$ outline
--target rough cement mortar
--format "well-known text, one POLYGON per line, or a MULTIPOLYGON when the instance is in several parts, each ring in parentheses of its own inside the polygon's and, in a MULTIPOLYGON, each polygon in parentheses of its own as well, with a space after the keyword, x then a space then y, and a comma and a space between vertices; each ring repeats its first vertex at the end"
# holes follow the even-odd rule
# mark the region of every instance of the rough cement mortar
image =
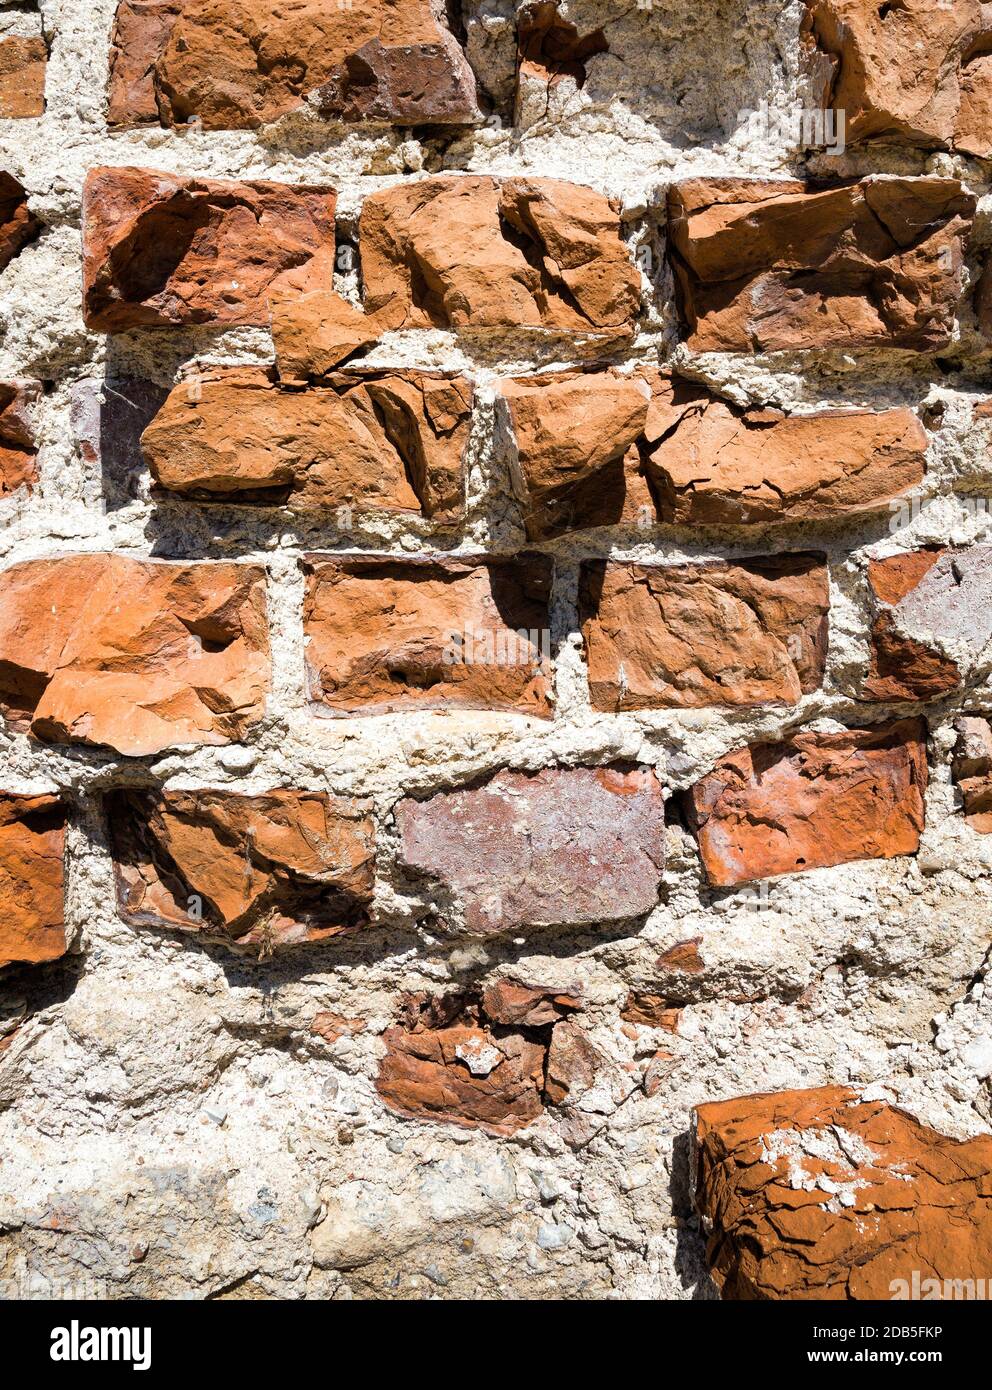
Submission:
MULTIPOLYGON (((922 543, 990 540, 990 422, 971 418, 988 389, 988 361, 969 317, 940 359, 904 353, 691 356, 677 345, 660 233, 666 184, 689 174, 956 172, 981 199, 975 247, 988 243, 989 167, 977 161, 878 151, 806 158, 763 115, 804 99, 796 58, 800 6, 775 0, 561 5, 582 33, 610 23, 611 51, 591 59, 586 83, 522 92, 513 118, 513 41, 508 0, 468 0, 467 50, 496 109, 483 128, 422 140, 409 131, 343 129, 297 114, 261 132, 106 131, 107 44, 116 0, 42 0, 42 23, 51 45, 45 117, 0 123, 0 165, 22 180, 45 230, 4 272, 0 294, 0 378, 35 376, 46 384, 37 409, 41 486, 0 503, 2 561, 109 548, 136 556, 256 559, 268 566, 275 686, 267 717, 246 749, 206 748, 133 763, 96 750, 47 751, 0 730, 0 785, 14 791, 62 790, 70 800, 68 907, 74 952, 58 965, 0 976, 0 1018, 25 1018, 0 1065, 0 1285, 23 1295, 85 1290, 107 1297, 714 1298, 688 1196, 688 1125, 694 1104, 752 1090, 855 1082, 955 1136, 991 1126, 992 1012, 985 989, 992 840, 964 826, 949 771, 953 715, 990 706, 988 651, 967 694, 929 707, 932 772, 920 855, 823 869, 743 891, 706 889, 692 839, 673 823, 661 903, 647 920, 605 930, 467 942, 432 926, 425 900, 382 868, 376 900, 377 931, 260 963, 118 920, 99 792, 109 786, 153 780, 171 787, 314 788, 369 797, 387 850, 398 797, 458 785, 492 770, 630 760, 655 766, 672 791, 689 785, 729 748, 805 725, 828 730, 869 717, 852 696, 867 661, 866 560, 922 543), (910 405, 932 431, 928 476, 913 507, 852 523, 707 533, 598 531, 556 542, 557 717, 544 724, 509 715, 445 714, 319 721, 305 707, 299 555, 312 549, 422 550, 429 526, 382 519, 346 535, 285 512, 149 500, 147 476, 135 501, 106 509, 99 474, 80 457, 69 421, 72 386, 86 378, 149 376, 167 385, 207 364, 272 360, 270 335, 256 331, 89 335, 80 319, 80 191, 86 171, 97 164, 134 164, 203 175, 329 182, 337 188, 342 239, 371 190, 438 171, 569 177, 621 198, 630 246, 644 269, 645 327, 623 361, 671 361, 740 403, 910 405), (656 559, 765 553, 799 547, 825 549, 831 565, 831 650, 825 685, 795 708, 599 716, 590 710, 575 613, 578 560, 589 554, 656 559), (509 1139, 392 1116, 372 1086, 386 1028, 404 991, 467 985, 503 972, 584 995, 591 1039, 630 1084, 593 1093, 593 1137, 570 1148, 550 1115, 509 1139), (626 1066, 640 1057, 618 1020, 628 990, 652 987, 656 957, 675 942, 700 936, 708 987, 684 1011, 677 1037, 657 1032, 648 1049, 672 1052, 668 1073, 649 1099, 626 1066), (318 1009, 368 1020, 365 1032, 329 1045, 308 1032, 318 1009)), ((561 343, 481 342, 421 331, 387 337, 371 362, 469 369, 481 390, 464 534, 440 545, 511 552, 524 538, 492 405, 494 376, 567 362, 561 343)), ((3 30, 33 32, 37 17, 0 12, 3 30)))

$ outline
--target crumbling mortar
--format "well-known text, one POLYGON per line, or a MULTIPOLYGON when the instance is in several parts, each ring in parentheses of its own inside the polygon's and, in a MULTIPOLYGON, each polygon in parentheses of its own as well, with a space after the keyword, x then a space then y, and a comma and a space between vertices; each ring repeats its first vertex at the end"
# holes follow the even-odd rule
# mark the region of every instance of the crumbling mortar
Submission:
MULTIPOLYGON (((706 1293, 698 1235, 684 1229, 678 1252, 664 1168, 696 1102, 743 1091, 841 1080, 886 1081, 901 1102, 950 1133, 988 1128, 988 1103, 961 1055, 935 1052, 930 1018, 968 1014, 965 992, 984 969, 988 940, 984 900, 992 865, 984 839, 961 825, 948 790, 946 742, 935 752, 921 860, 851 864, 769 884, 768 906, 734 902, 702 885, 694 848, 672 832, 663 900, 638 931, 560 931, 470 946, 412 925, 425 902, 394 874, 392 812, 398 798, 470 783, 500 769, 629 761, 657 767, 672 791, 688 787, 729 748, 810 725, 829 730, 899 712, 849 698, 866 660, 865 560, 934 539, 961 544, 987 537, 988 523, 957 500, 989 493, 988 427, 970 421, 970 404, 984 394, 988 355, 968 325, 952 351, 922 358, 903 353, 694 357, 676 344, 668 268, 659 252, 657 209, 669 181, 695 173, 960 172, 982 199, 976 254, 988 238, 988 168, 973 160, 848 151, 839 165, 719 124, 718 104, 800 92, 789 43, 798 5, 752 5, 747 41, 769 59, 750 80, 735 29, 718 6, 701 32, 728 81, 703 81, 677 47, 698 6, 656 5, 661 42, 640 80, 661 94, 656 125, 614 93, 618 49, 592 60, 582 93, 555 91, 545 124, 422 138, 403 132, 345 130, 298 117, 257 133, 105 132, 102 77, 114 0, 44 0, 45 25, 53 37, 47 116, 0 129, 5 166, 23 180, 47 231, 6 270, 0 298, 0 370, 53 383, 37 408, 42 480, 33 497, 3 500, 3 563, 76 549, 191 559, 239 558, 268 565, 275 685, 268 717, 251 736, 252 766, 228 770, 223 749, 198 749, 130 763, 104 751, 42 748, 0 731, 5 787, 25 792, 62 788, 71 798, 68 901, 75 953, 66 965, 0 977, 0 993, 36 994, 39 1006, 0 1061, 0 1136, 16 1160, 0 1188, 5 1278, 16 1256, 61 1276, 96 1267, 115 1292, 230 1294, 250 1284, 269 1296, 339 1296, 404 1263, 445 1265, 447 1298, 473 1287, 577 1296, 595 1263, 591 1289, 625 1297, 706 1293), (338 234, 351 236, 368 192, 435 171, 544 174, 589 183, 623 199, 631 248, 651 248, 655 275, 643 278, 648 317, 619 363, 670 362, 742 404, 921 406, 939 394, 948 422, 933 431, 923 498, 947 499, 893 530, 889 513, 838 525, 706 532, 584 533, 541 546, 559 560, 553 611, 559 645, 556 718, 546 726, 496 715, 391 716, 318 725, 305 706, 298 556, 324 547, 416 551, 432 540, 429 526, 371 519, 355 537, 289 515, 139 498, 117 512, 99 514, 100 480, 75 452, 69 425, 69 384, 87 376, 147 375, 165 385, 208 364, 272 361, 266 331, 128 334, 109 341, 84 332, 79 315, 79 194, 84 170, 98 163, 135 164, 214 176, 326 181, 339 189, 338 234), (117 918, 99 792, 149 780, 171 787, 223 786, 252 792, 287 784, 371 797, 384 856, 376 883, 377 926, 362 936, 260 964, 170 934, 129 929, 117 918), (563 986, 581 976, 594 1038, 619 1066, 662 1036, 625 1040, 616 1026, 628 989, 651 985, 660 951, 697 933, 717 986, 687 1006, 674 1067, 654 1097, 637 1089, 574 1151, 544 1122, 509 1143, 389 1116, 371 1082, 399 995, 507 973, 563 986), (797 549, 826 549, 831 567, 831 657, 825 686, 793 708, 599 715, 591 713, 574 612, 578 563, 587 556, 676 562, 797 549), (315 1232, 344 1221, 350 1172, 370 1172, 361 1197, 383 1216, 367 1267, 341 1271, 314 1265, 315 1232), (542 1215, 527 1208, 537 1168, 579 1188, 586 1223, 564 1251, 544 1255, 535 1242, 542 1215), (364 1035, 315 1045, 308 1022, 321 1007, 368 1020, 364 1035), (59 1177, 77 1212, 60 1237, 43 1230, 59 1177), (480 1265, 460 1275, 452 1244, 465 1228, 485 1237, 480 1265), (692 140, 681 141, 664 97, 679 86, 692 140), (60 970, 79 971, 68 999, 42 1002, 60 970), (137 1194, 125 1218, 106 1206, 122 1190, 137 1194), (167 1192, 179 1235, 163 1229, 159 1194, 167 1192), (772 984, 763 1001, 734 1002, 764 977, 772 984), (623 1186, 640 1163, 656 1176, 638 1189, 623 1186), (312 1228, 312 1191, 320 1190, 328 1211, 312 1228), (126 1251, 145 1238, 149 1257, 131 1263, 126 1251), (273 1200, 279 1225, 258 1218, 273 1200)), ((449 549, 514 551, 524 540, 490 405, 496 377, 571 363, 566 341, 430 332, 389 335, 364 362, 469 368, 481 388, 470 454, 468 522, 449 549)), ((980 689, 927 705, 935 750, 956 711, 987 707, 980 689)), ((620 18, 637 26, 652 20, 630 5, 620 18)), ((567 1219, 579 1207, 563 1198, 552 1209, 567 1219)))

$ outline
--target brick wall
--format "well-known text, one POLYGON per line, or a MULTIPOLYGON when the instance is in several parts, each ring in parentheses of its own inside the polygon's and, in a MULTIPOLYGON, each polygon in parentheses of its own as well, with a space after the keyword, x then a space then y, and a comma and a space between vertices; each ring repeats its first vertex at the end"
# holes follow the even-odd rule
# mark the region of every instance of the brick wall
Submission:
POLYGON ((823 0, 551 4, 329 4, 324 0, 56 0, 0 13, 0 1149, 0 1285, 22 1293, 87 1288, 106 1296, 357 1297, 887 1297, 893 1277, 975 1278, 992 1229, 986 1188, 992 1037, 984 996, 992 819, 991 280, 986 274, 992 73, 981 7, 823 0), (864 1220, 910 1192, 905 1221, 864 1220), (789 1230, 771 1216, 784 1184, 795 1215, 789 1230), (824 1242, 815 1279, 798 1251, 824 1242))

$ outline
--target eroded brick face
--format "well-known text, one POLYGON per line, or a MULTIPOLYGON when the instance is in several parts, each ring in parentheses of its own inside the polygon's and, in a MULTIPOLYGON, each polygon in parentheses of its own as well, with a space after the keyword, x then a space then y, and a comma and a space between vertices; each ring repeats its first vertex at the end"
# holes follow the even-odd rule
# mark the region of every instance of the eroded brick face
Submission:
POLYGON ((588 663, 591 701, 595 709, 613 711, 642 708, 699 707, 728 704, 794 703, 822 682, 827 644, 829 585, 824 556, 796 554, 743 561, 667 567, 586 561, 581 572, 579 610, 588 663))
POLYGON ((807 0, 804 30, 806 57, 822 105, 844 115, 846 143, 874 140, 926 148, 949 148, 985 158, 992 152, 992 25, 980 0, 964 0, 944 7, 924 0, 900 0, 899 4, 880 5, 870 0, 807 0))
POLYGON ((949 343, 962 282, 963 253, 976 203, 957 180, 935 178, 871 179, 823 190, 800 182, 702 178, 672 185, 668 197, 670 251, 687 341, 692 350, 749 352, 806 349, 893 347, 930 351, 949 343))
POLYGON ((505 406, 513 481, 529 540, 539 540, 594 526, 637 523, 645 515, 654 518, 653 498, 640 473, 639 441, 647 424, 650 390, 640 376, 624 376, 614 371, 597 372, 540 374, 500 383, 501 399, 505 406))
POLYGON ((882 858, 915 853, 923 827, 927 768, 924 720, 910 719, 893 724, 835 734, 802 733, 782 742, 757 744, 728 754, 687 794, 686 807, 709 883, 719 887, 861 859, 882 858))
POLYGON ((145 327, 189 325, 267 325, 270 317, 269 296, 277 291, 300 293, 330 279, 333 270, 335 193, 327 187, 187 178, 141 168, 97 168, 88 174, 83 195, 84 276, 84 315, 89 328, 109 333, 145 327))
POLYGON ((119 908, 125 920, 135 927, 164 927, 220 940, 264 957, 277 950, 318 942, 368 925, 374 878, 374 827, 367 807, 322 793, 279 789, 251 797, 218 790, 167 792, 121 790, 105 800, 114 858, 119 908))
POLYGON ((910 1297, 914 1278, 918 1299, 934 1278, 940 1297, 944 1280, 974 1279, 984 1263, 992 1232, 992 1198, 987 1187, 992 1141, 986 1134, 964 1142, 944 1136, 882 1100, 864 1100, 851 1087, 834 1087, 743 1096, 697 1107, 694 1136, 695 1203, 709 1230, 707 1256, 714 1281, 725 1299, 836 1299, 881 1300, 910 1297))
POLYGON ((425 800, 404 799, 396 809, 402 867, 439 883, 452 903, 450 910, 439 901, 437 913, 448 924, 460 917, 467 932, 482 935, 528 927, 592 925, 644 915, 656 904, 664 861, 664 806, 662 785, 652 770, 605 768, 548 769, 535 774, 503 772, 480 787, 439 793, 425 800))
POLYGON ((0 794, 0 967, 14 962, 35 964, 55 960, 64 954, 66 947, 64 908, 64 868, 66 809, 56 795, 22 796, 4 792, 0 794))
POLYGON ((407 560, 376 556, 337 559, 315 555, 306 560, 307 588, 304 610, 309 690, 314 705, 336 714, 375 714, 414 710, 481 709, 514 711, 539 717, 550 717, 551 642, 549 605, 552 568, 548 557, 533 554, 504 559, 493 557, 477 560, 423 556, 407 560))
POLYGON ((0 39, 0 118, 29 118, 41 116, 45 109, 45 81, 48 55, 46 43, 42 37, 25 37, 14 35, 0 39))
POLYGON ((264 571, 256 566, 225 563, 188 564, 140 561, 109 553, 29 561, 7 568, 0 598, 0 704, 8 725, 46 743, 103 746, 131 756, 151 755, 171 746, 225 743, 242 737, 262 715, 269 686, 269 652, 264 571))
POLYGON ((506 179, 468 176, 435 178, 371 194, 363 204, 359 231, 367 310, 378 311, 395 301, 403 310, 402 326, 466 329, 536 328, 616 338, 631 334, 639 307, 639 279, 620 235, 619 206, 589 188, 552 179, 506 179))
POLYGON ((395 122, 402 125, 466 123, 480 119, 473 74, 446 23, 443 6, 424 0, 369 0, 361 5, 329 4, 324 0, 121 0, 116 13, 111 52, 108 119, 112 125, 158 124, 178 127, 196 119, 207 129, 250 129, 304 108, 310 98, 322 114, 345 120, 395 122))
POLYGON ((703 388, 676 379, 656 381, 647 428, 645 473, 656 492, 661 519, 681 525, 745 525, 775 522, 825 521, 880 508, 924 479, 927 434, 910 409, 817 411, 791 415, 770 408, 743 410, 703 388))
POLYGON ((406 371, 336 375, 305 391, 281 389, 264 370, 218 371, 177 386, 142 435, 141 446, 154 480, 164 488, 193 498, 316 507, 416 513, 444 522, 456 522, 463 509, 465 483, 463 466, 473 401, 472 384, 462 377, 406 371))

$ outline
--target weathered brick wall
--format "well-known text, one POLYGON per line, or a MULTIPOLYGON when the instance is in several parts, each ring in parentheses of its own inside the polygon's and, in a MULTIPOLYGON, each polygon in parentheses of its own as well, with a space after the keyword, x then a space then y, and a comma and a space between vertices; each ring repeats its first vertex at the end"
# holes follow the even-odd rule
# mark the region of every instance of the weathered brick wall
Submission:
POLYGON ((975 1277, 989 1245, 990 1014, 984 1001, 992 843, 991 277, 986 275, 992 68, 981 6, 831 0, 530 4, 331 3, 325 0, 43 0, 40 10, 0 5, 0 1243, 0 1285, 13 1291, 209 1297, 514 1297, 883 1296, 895 1277, 975 1277))

